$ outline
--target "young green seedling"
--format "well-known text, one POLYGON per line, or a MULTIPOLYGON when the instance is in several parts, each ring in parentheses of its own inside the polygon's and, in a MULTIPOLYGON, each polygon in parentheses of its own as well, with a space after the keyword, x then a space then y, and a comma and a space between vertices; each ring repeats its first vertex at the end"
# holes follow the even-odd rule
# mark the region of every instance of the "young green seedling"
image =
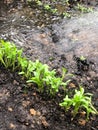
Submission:
POLYGON ((47 91, 52 95, 55 95, 58 91, 59 93, 60 86, 63 86, 64 89, 64 91, 67 85, 70 81, 70 80, 65 81, 67 82, 63 82, 63 80, 67 72, 67 69, 63 68, 62 77, 56 77, 56 71, 54 70, 50 71, 49 73, 44 80, 46 83, 46 84, 48 87, 47 91))
POLYGON ((32 82, 37 84, 38 85, 39 91, 43 92, 44 90, 45 81, 42 79, 45 79, 48 74, 48 67, 49 69, 48 65, 44 64, 43 64, 37 60, 36 59, 36 63, 35 61, 32 66, 33 70, 33 72, 32 77, 26 82, 32 82))
POLYGON ((55 95, 59 90, 60 84, 61 86, 62 81, 60 77, 56 77, 55 75, 47 75, 46 79, 45 77, 44 79, 47 89, 47 93, 49 93, 51 95, 55 95))
POLYGON ((10 68, 14 71, 16 68, 17 60, 17 56, 20 55, 21 51, 22 50, 18 50, 15 45, 10 43, 11 42, 6 42, 2 40, 0 42, 0 48, 1 46, 0 51, 0 58, 1 62, 6 68, 10 68))
POLYGON ((56 77, 56 71, 54 70, 50 71, 49 68, 49 66, 45 64, 43 64, 37 60, 37 61, 32 64, 30 68, 31 68, 32 71, 33 69, 32 77, 27 81, 28 83, 31 82, 36 83, 38 86, 38 88, 40 92, 44 92, 45 91, 51 95, 55 95, 59 90, 59 88, 62 84, 62 86, 66 86, 67 84, 67 82, 63 83, 65 82, 62 81, 65 74, 65 70, 63 73, 63 74, 62 78, 58 77, 56 77))
POLYGON ((55 95, 59 90, 60 86, 64 86, 64 88, 65 88, 67 84, 68 84, 70 80, 68 80, 65 82, 63 82, 63 77, 64 79, 66 72, 67 74, 67 70, 65 69, 63 69, 62 77, 60 78, 61 77, 56 77, 56 71, 54 70, 50 71, 49 68, 49 66, 45 64, 43 64, 37 60, 35 60, 37 61, 33 63, 31 62, 32 63, 30 67, 30 71, 28 66, 28 70, 27 68, 28 72, 27 70, 28 74, 29 72, 33 74, 30 75, 31 79, 30 77, 28 81, 27 79, 27 83, 32 82, 37 84, 38 86, 38 88, 40 92, 44 92, 45 91, 51 95, 55 95))
POLYGON ((87 59, 83 56, 80 56, 80 60, 83 61, 87 59))
POLYGON ((73 108, 73 116, 77 116, 75 115, 80 111, 78 110, 84 109, 86 111, 87 115, 87 120, 89 117, 90 113, 94 114, 98 114, 97 110, 94 108, 91 102, 91 98, 92 94, 90 93, 84 93, 84 88, 80 87, 80 90, 75 90, 75 94, 74 94, 73 98, 69 98, 67 94, 66 97, 65 97, 63 102, 59 104, 60 106, 65 108, 66 111, 73 108))
MULTIPOLYGON (((37 60, 34 64, 35 68, 33 72, 33 75, 31 79, 26 82, 33 82, 37 84, 40 92, 44 92, 44 90, 45 88, 47 92, 51 91, 49 87, 51 85, 52 88, 54 85, 53 83, 56 78, 55 76, 56 72, 53 70, 54 71, 49 71, 49 66, 45 64, 43 64, 37 60), (47 88, 44 87, 45 85, 46 87, 47 88)), ((55 83, 57 81, 56 79, 55 83)))
POLYGON ((20 74, 27 78, 26 73, 27 73, 28 61, 26 58, 22 57, 18 57, 17 60, 18 58, 18 65, 20 69, 19 75, 20 74))

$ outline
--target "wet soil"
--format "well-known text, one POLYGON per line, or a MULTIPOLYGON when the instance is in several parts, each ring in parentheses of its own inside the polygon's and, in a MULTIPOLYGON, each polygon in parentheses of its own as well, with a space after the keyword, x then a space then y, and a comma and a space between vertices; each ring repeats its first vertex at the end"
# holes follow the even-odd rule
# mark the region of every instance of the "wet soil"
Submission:
MULTIPOLYGON (((77 115, 77 117, 73 119, 70 112, 64 112, 64 110, 60 108, 58 104, 62 101, 62 97, 61 93, 59 93, 53 98, 51 98, 46 95, 38 93, 37 89, 33 85, 29 87, 26 84, 22 79, 17 73, 12 73, 8 70, 5 70, 3 67, 0 72, 0 119, 0 129, 3 130, 12 130, 12 129, 16 130, 20 129, 21 130, 45 130, 43 129, 52 130, 61 130, 59 129, 68 130, 74 130, 72 129, 81 130, 97 130, 98 128, 98 117, 93 115, 89 117, 91 118, 86 123, 85 116, 81 114, 77 115)), ((85 90, 94 94, 93 99, 93 103, 96 108, 98 108, 98 92, 97 83, 96 79, 89 79, 88 77, 89 80, 85 82, 85 90)), ((76 79, 74 79, 73 84, 76 84, 76 79)), ((82 78, 79 79, 83 79, 83 76, 82 78)))
MULTIPOLYGON (((97 34, 98 32, 98 12, 97 8, 93 13, 83 14, 74 18, 62 20, 55 24, 49 25, 47 27, 43 26, 35 26, 35 20, 30 13, 33 9, 26 7, 23 9, 13 10, 4 17, 2 16, 0 20, 0 38, 3 39, 8 40, 15 43, 19 48, 23 48, 24 53, 27 57, 33 61, 39 59, 42 63, 46 63, 53 69, 55 69, 60 76, 62 67, 67 68, 69 73, 73 73, 75 75, 72 79, 71 83, 69 85, 70 88, 73 84, 76 89, 80 84, 85 88, 85 92, 89 92, 93 94, 92 103, 98 111, 98 50, 98 42, 97 44, 98 38, 97 34), (80 61, 80 56, 83 56, 87 59, 84 61, 80 61)), ((88 122, 85 120, 85 116, 80 113, 73 119, 70 112, 65 112, 58 104, 63 100, 62 92, 59 92, 55 97, 51 98, 44 94, 39 93, 36 88, 36 86, 31 85, 27 87, 26 81, 21 78, 16 72, 12 73, 11 70, 6 70, 0 66, 0 126, 0 130, 45 130, 43 129, 50 130, 74 130, 72 129, 81 130, 98 130, 98 115, 90 115, 90 118, 88 122)))

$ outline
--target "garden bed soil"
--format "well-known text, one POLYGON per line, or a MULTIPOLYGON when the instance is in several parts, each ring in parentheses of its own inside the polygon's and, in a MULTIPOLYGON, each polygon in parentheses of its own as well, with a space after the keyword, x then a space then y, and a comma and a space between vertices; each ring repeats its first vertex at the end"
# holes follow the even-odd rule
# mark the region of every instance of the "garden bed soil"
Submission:
MULTIPOLYGON (((37 86, 36 86, 29 84, 28 87, 24 79, 17 74, 17 72, 13 73, 9 70, 5 70, 4 68, 1 68, 0 73, 0 130, 19 130, 17 129, 24 130, 73 130, 73 129, 80 130, 97 130, 98 128, 98 116, 92 115, 90 115, 90 119, 86 122, 86 115, 82 113, 80 113, 74 118, 72 117, 71 112, 65 112, 58 104, 62 101, 63 97, 61 92, 59 93, 54 97, 49 97, 46 93, 42 94, 37 91, 37 86)), ((84 73, 85 76, 76 76, 76 78, 69 84, 69 88, 70 87, 74 86, 77 90, 79 80, 83 80, 84 81, 85 91, 93 93, 93 101, 92 99, 93 104, 97 109, 98 107, 98 90, 97 83, 98 85, 97 79, 93 79, 88 76, 87 77, 87 72, 83 68, 85 67, 85 63, 82 69, 81 67, 82 73, 78 68, 78 71, 77 71, 79 75, 84 73)))
MULTIPOLYGON (((94 15, 90 14, 69 20, 65 20, 58 24, 54 24, 45 28, 43 27, 35 27, 34 22, 29 14, 30 9, 26 8, 29 9, 24 12, 24 10, 18 10, 20 11, 15 10, 7 16, 0 20, 0 38, 14 42, 19 48, 23 48, 24 55, 25 55, 34 62, 37 58, 43 63, 47 63, 51 69, 56 69, 58 75, 60 76, 62 67, 68 68, 68 72, 74 74, 74 76, 68 86, 69 90, 74 88, 78 89, 80 83, 84 88, 85 92, 89 92, 93 94, 92 103, 98 111, 98 59, 97 61, 98 53, 98 47, 97 43, 98 39, 97 33, 98 33, 97 25, 98 21, 98 15, 97 10, 94 15), (81 55, 86 57, 86 61, 82 62, 79 58, 81 55)), ((59 104, 63 99, 64 97, 61 90, 55 97, 50 97, 46 93, 42 94, 37 91, 37 86, 31 84, 27 85, 25 80, 16 72, 11 72, 11 70, 7 70, 1 66, 0 67, 0 126, 0 130, 60 130, 98 130, 98 115, 91 115, 87 122, 85 113, 80 113, 74 118, 72 117, 71 112, 65 112, 64 109, 59 106, 59 104)))

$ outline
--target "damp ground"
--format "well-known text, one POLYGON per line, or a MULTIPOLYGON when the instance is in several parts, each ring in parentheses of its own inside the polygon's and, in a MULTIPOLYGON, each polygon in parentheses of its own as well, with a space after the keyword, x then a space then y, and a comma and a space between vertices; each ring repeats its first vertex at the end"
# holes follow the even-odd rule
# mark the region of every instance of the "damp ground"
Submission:
MULTIPOLYGON (((85 90, 85 92, 89 92, 93 94, 92 103, 98 111, 98 50, 98 42, 97 44, 98 38, 97 34, 98 32, 98 12, 97 8, 92 12, 86 14, 82 14, 72 18, 68 19, 61 19, 57 22, 53 22, 53 23, 46 26, 42 23, 35 26, 36 20, 32 16, 32 12, 33 14, 32 8, 24 7, 26 8, 12 9, 9 13, 5 12, 2 12, 2 17, 0 17, 0 38, 15 43, 17 47, 22 48, 24 53, 27 57, 33 61, 39 59, 43 63, 47 63, 51 69, 55 69, 60 76, 62 67, 67 68, 68 72, 74 74, 74 77, 69 85, 71 88, 72 84, 76 89, 79 85, 79 84, 83 86, 85 90), (86 58, 85 63, 78 59, 82 56, 86 58)), ((18 72, 13 73, 9 70, 5 70, 4 68, 1 68, 0 73, 0 130, 19 130, 17 129, 24 130, 45 130, 43 129, 50 130, 74 130, 72 129, 81 130, 98 130, 98 115, 91 115, 88 123, 82 115, 77 115, 77 117, 73 119, 70 113, 66 113, 58 104, 62 99, 62 95, 63 94, 59 93, 53 98, 48 97, 39 93, 36 88, 32 85, 31 87, 27 86, 26 82, 16 73, 18 72)))

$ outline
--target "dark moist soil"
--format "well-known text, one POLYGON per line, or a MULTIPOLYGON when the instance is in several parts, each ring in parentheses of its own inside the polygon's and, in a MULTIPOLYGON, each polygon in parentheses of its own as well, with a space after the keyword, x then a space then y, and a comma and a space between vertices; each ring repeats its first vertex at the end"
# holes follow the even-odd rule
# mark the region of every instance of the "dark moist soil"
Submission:
MULTIPOLYGON (((50 130, 78 130, 97 130, 98 128, 98 116, 92 115, 90 115, 90 119, 88 121, 84 120, 86 119, 84 114, 80 113, 73 119, 72 115, 71 117, 71 112, 66 112, 58 105, 62 100, 63 99, 62 92, 60 92, 54 97, 49 97, 46 93, 42 94, 37 91, 37 86, 34 86, 30 84, 27 86, 24 79, 18 75, 17 72, 13 73, 9 70, 5 70, 5 69, 1 67, 0 74, 0 130, 28 130, 45 130, 43 129, 50 130)), ((92 79, 89 77, 88 81, 85 81, 87 76, 88 71, 91 64, 91 63, 86 61, 84 62, 79 61, 79 59, 75 57, 77 67, 76 78, 73 78, 72 80, 67 87, 69 87, 68 92, 72 90, 73 86, 78 89, 78 81, 84 78, 84 84, 86 92, 90 92, 94 94, 93 97, 93 101, 94 107, 95 105, 98 110, 98 86, 97 88, 98 83, 98 79, 92 79)), ((53 58, 57 58, 56 56, 53 58)), ((54 64, 55 66, 55 61, 54 64)))
MULTIPOLYGON (((27 85, 25 80, 16 73, 18 72, 11 72, 11 70, 5 70, 1 65, 0 68, 0 130, 97 130, 98 128, 98 115, 90 115, 90 119, 86 122, 86 115, 82 113, 79 113, 73 120, 73 118, 70 111, 69 112, 65 112, 58 104, 63 100, 64 96, 63 97, 63 92, 61 91, 54 97, 50 97, 45 93, 42 94, 37 91, 37 86, 32 84, 27 85)), ((93 104, 98 111, 98 73, 95 68, 96 64, 96 63, 91 60, 87 59, 83 61, 81 61, 77 55, 73 56, 73 66, 66 60, 66 56, 61 54, 57 54, 56 49, 50 49, 50 46, 45 49, 48 49, 43 51, 48 53, 47 57, 46 55, 41 55, 40 50, 40 43, 39 43, 36 49, 36 45, 34 46, 28 44, 24 49, 24 53, 30 58, 35 60, 38 55, 38 58, 44 63, 48 63, 49 66, 53 69, 55 68, 59 77, 61 74, 61 70, 62 66, 67 68, 69 72, 73 73, 75 75, 71 80, 71 81, 67 87, 68 92, 70 92, 75 89, 79 89, 79 83, 83 85, 85 92, 89 92, 93 94, 92 101, 93 104), (30 47, 30 52, 26 49, 30 47), (34 55, 35 54, 37 55, 35 58, 34 55), (32 52, 35 51, 36 53, 32 52)), ((52 35, 52 39, 54 43, 58 42, 58 40, 55 35, 52 35)), ((37 38, 37 33, 35 33, 34 37, 36 36, 37 38)), ((45 43, 47 42, 46 40, 45 43)))

